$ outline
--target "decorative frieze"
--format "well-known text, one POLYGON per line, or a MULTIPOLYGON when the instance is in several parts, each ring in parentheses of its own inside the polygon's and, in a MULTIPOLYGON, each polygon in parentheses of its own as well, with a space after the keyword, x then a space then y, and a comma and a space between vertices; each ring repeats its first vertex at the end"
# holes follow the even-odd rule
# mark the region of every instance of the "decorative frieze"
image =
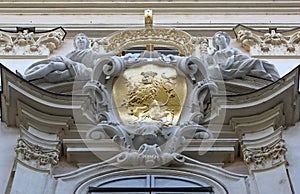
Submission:
POLYGON ((296 29, 288 31, 282 32, 278 32, 276 28, 272 29, 269 29, 269 32, 264 32, 256 30, 246 27, 242 25, 238 25, 234 29, 237 39, 241 44, 242 47, 249 51, 251 56, 290 56, 288 57, 295 56, 300 56, 300 29, 296 29))
POLYGON ((56 49, 62 45, 64 37, 65 37, 66 33, 62 27, 60 27, 46 32, 35 32, 35 28, 18 28, 17 32, 12 32, 8 31, 0 30, 0 56, 8 58, 16 58, 39 57, 46 57, 56 49))

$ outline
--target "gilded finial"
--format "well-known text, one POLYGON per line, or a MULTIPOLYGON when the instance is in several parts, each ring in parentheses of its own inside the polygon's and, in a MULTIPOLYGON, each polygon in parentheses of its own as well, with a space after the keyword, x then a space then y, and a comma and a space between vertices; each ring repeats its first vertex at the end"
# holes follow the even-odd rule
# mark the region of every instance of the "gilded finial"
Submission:
POLYGON ((144 17, 145 27, 150 27, 150 29, 153 25, 153 19, 152 10, 148 9, 144 11, 144 17))
MULTIPOLYGON (((148 9, 144 11, 144 16, 145 28, 151 29, 153 26, 153 19, 152 10, 148 9)), ((147 44, 146 46, 146 50, 149 51, 153 51, 154 49, 154 45, 150 43, 151 44, 147 44)))

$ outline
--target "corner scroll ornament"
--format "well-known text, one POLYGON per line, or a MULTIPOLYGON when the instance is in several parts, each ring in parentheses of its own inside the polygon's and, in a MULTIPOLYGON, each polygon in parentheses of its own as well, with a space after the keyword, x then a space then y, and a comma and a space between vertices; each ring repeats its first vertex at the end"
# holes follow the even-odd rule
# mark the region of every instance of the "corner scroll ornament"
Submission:
POLYGON ((272 29, 268 32, 264 32, 256 30, 246 27, 242 25, 237 25, 234 29, 238 41, 241 43, 242 47, 249 51, 251 56, 300 56, 300 29, 289 30, 291 31, 278 32, 276 29, 272 29))
POLYGON ((92 118, 96 114, 95 120, 96 126, 88 130, 86 138, 95 140, 110 139, 119 144, 123 151, 116 159, 117 163, 122 166, 140 166, 153 167, 161 165, 168 165, 174 162, 178 164, 183 162, 178 153, 193 139, 206 139, 214 137, 211 132, 201 124, 209 107, 211 95, 217 91, 217 86, 209 78, 204 65, 200 61, 193 57, 165 56, 159 56, 155 58, 147 58, 148 54, 145 53, 138 57, 131 56, 126 55, 122 57, 113 57, 102 59, 97 63, 91 80, 85 85, 84 90, 91 98, 90 104, 86 109, 86 113, 92 118))
POLYGON ((46 170, 55 165, 58 164, 59 160, 60 152, 58 149, 47 149, 42 147, 38 145, 35 145, 26 140, 22 138, 19 138, 18 141, 17 145, 15 148, 15 152, 16 152, 19 159, 20 160, 25 163, 31 166, 46 170))
POLYGON ((22 29, 17 32, 15 32, 0 30, 0 56, 9 58, 10 57, 19 57, 23 58, 28 57, 46 57, 50 55, 53 51, 61 46, 66 33, 62 27, 60 27, 46 32, 36 32, 31 29, 22 29))
POLYGON ((250 149, 245 146, 242 149, 242 150, 246 164, 250 166, 250 169, 254 170, 271 168, 272 167, 285 162, 285 154, 287 151, 286 144, 285 146, 285 141, 281 139, 277 142, 271 145, 270 145, 255 149, 250 149))

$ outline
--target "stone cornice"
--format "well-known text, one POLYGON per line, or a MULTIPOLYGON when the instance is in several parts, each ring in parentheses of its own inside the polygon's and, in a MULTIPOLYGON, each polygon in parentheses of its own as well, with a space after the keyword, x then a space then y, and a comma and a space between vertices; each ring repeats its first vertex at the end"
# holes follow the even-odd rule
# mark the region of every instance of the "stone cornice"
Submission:
MULTIPOLYGON (((66 37, 71 38, 75 36, 76 34, 84 32, 88 37, 95 38, 105 37, 110 35, 118 31, 126 30, 131 29, 143 29, 145 25, 140 22, 135 20, 135 18, 140 18, 143 16, 139 15, 130 16, 130 24, 127 19, 126 21, 120 19, 120 22, 107 23, 101 20, 92 19, 88 19, 78 20, 76 24, 69 21, 75 19, 70 16, 65 16, 66 20, 59 21, 55 20, 55 22, 50 22, 53 18, 57 18, 61 19, 59 15, 51 16, 39 15, 44 18, 47 22, 42 22, 34 23, 30 17, 37 17, 32 15, 30 16, 24 17, 24 21, 20 22, 16 22, 8 23, 0 22, 0 29, 15 30, 16 26, 24 27, 33 26, 37 29, 41 31, 48 30, 61 26, 68 32, 66 37), (31 20, 27 22, 26 20, 31 20)), ((179 30, 183 30, 193 36, 199 36, 200 33, 202 36, 211 37, 215 34, 216 31, 223 31, 229 34, 232 38, 235 37, 234 31, 232 29, 240 23, 229 21, 224 20, 224 23, 219 23, 207 21, 196 21, 191 21, 187 23, 186 21, 182 21, 179 23, 171 18, 168 23, 164 22, 159 22, 157 18, 161 16, 157 16, 153 27, 164 28, 173 28, 179 30)), ((276 28, 281 31, 288 31, 298 27, 300 28, 300 23, 284 23, 280 22, 274 23, 266 23, 262 22, 260 23, 246 23, 244 24, 253 29, 260 30, 267 32, 271 28, 276 28)), ((119 16, 109 16, 112 17, 122 17, 121 15, 119 16)), ((170 15, 166 15, 165 17, 170 17, 170 15)), ((271 21, 272 15, 270 19, 271 21)))
POLYGON ((127 1, 119 2, 99 1, 101 2, 88 1, 84 2, 80 1, 63 2, 59 1, 50 1, 44 2, 40 1, 28 1, 24 2, 0 2, 0 10, 1 14, 13 14, 17 13, 28 14, 72 14, 76 13, 79 14, 117 14, 121 13, 126 14, 132 14, 141 13, 144 9, 150 8, 161 14, 167 13, 171 13, 175 14, 179 13, 186 14, 224 14, 228 13, 239 14, 273 14, 277 13, 284 14, 298 14, 299 6, 299 1, 237 1, 213 1, 215 2, 207 1, 172 1, 168 2, 154 1, 149 2, 139 1, 127 1))

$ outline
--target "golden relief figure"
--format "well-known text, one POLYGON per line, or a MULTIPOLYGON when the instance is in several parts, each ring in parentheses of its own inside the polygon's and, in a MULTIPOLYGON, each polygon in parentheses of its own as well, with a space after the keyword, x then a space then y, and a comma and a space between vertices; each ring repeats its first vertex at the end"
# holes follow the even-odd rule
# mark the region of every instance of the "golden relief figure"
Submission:
POLYGON ((114 85, 114 97, 116 103, 120 118, 125 125, 133 125, 139 123, 160 123, 165 126, 177 125, 176 124, 179 118, 183 103, 185 99, 186 89, 185 81, 182 77, 178 76, 176 70, 168 67, 161 67, 154 65, 148 65, 136 68, 128 69, 124 72, 123 76, 116 81, 114 85))

